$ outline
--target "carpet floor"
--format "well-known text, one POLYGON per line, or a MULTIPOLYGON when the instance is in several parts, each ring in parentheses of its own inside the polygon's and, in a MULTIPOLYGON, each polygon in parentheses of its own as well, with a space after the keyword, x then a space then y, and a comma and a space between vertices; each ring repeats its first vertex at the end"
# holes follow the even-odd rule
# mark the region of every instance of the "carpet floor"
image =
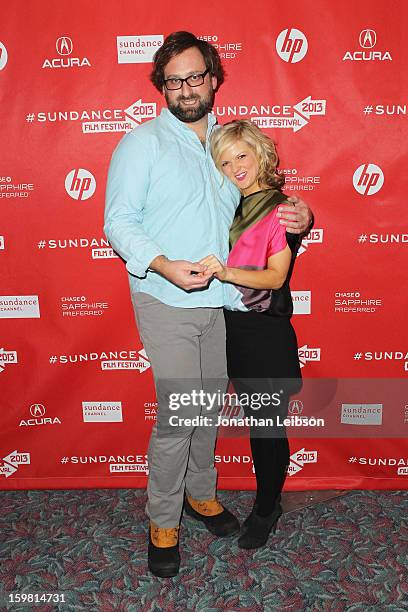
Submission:
MULTIPOLYGON (((183 517, 180 537, 182 566, 179 576, 169 579, 159 579, 148 573, 146 565, 147 521, 144 513, 145 491, 133 489, 103 489, 97 490, 1 491, 0 511, 0 590, 2 594, 1 610, 49 612, 53 610, 109 612, 214 612, 218 611, 257 612, 305 611, 310 612, 365 612, 378 611, 407 612, 408 606, 408 491, 351 491, 299 507, 289 503, 292 492, 283 495, 284 512, 275 535, 271 535, 267 546, 256 551, 243 551, 237 547, 236 538, 216 539, 201 524, 187 516, 183 517), (10 603, 10 594, 64 593, 65 603, 10 603)), ((219 499, 242 520, 251 509, 253 492, 219 491, 219 499)))

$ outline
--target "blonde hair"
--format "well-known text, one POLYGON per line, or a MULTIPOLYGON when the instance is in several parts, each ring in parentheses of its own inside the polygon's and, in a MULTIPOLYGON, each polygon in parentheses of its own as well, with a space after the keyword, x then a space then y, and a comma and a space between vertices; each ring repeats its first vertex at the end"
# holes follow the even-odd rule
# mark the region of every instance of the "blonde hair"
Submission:
POLYGON ((234 120, 216 129, 211 136, 211 152, 215 163, 218 169, 222 172, 222 168, 220 163, 220 159, 225 149, 239 140, 244 141, 255 153, 259 166, 257 178, 260 185, 266 185, 270 187, 280 189, 283 185, 285 181, 285 177, 276 169, 279 161, 275 146, 272 140, 267 136, 253 123, 247 120, 234 120))

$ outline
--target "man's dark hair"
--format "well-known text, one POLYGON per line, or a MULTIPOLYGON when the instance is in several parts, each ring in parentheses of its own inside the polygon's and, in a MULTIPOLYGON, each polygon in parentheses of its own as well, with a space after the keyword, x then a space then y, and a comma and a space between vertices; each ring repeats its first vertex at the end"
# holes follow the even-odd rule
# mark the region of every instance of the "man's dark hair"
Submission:
POLYGON ((224 82, 225 74, 218 51, 212 45, 205 41, 198 39, 194 34, 184 31, 179 31, 173 33, 166 37, 162 46, 156 52, 153 58, 153 69, 149 78, 160 93, 164 85, 164 70, 169 61, 175 56, 192 47, 197 47, 203 56, 205 64, 211 75, 217 77, 217 89, 224 82))

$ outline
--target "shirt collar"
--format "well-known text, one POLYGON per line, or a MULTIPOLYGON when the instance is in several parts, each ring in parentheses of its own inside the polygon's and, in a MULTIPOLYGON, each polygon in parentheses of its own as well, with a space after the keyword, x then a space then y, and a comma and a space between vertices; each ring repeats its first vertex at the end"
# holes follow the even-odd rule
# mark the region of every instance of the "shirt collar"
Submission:
MULTIPOLYGON (((187 134, 195 134, 187 125, 187 124, 179 120, 176 116, 171 113, 167 107, 163 107, 161 111, 160 116, 165 122, 177 128, 177 129, 182 130, 187 134)), ((217 119, 215 115, 209 112, 208 116, 208 120, 207 139, 208 139, 214 125, 217 123, 217 119)))

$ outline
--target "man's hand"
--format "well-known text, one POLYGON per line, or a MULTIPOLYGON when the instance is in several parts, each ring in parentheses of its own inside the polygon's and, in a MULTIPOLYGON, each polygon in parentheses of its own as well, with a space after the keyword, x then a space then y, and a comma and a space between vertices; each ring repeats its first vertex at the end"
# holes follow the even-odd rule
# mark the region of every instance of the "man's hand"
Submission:
POLYGON ((177 260, 171 261, 161 254, 153 260, 149 267, 161 275, 174 284, 185 290, 199 289, 205 287, 208 283, 212 276, 212 273, 207 271, 206 267, 198 263, 194 263, 183 260, 177 260))
POLYGON ((223 281, 227 281, 227 273, 228 269, 219 261, 217 257, 213 255, 210 255, 202 259, 198 262, 207 268, 207 272, 215 276, 218 280, 223 281))
POLYGON ((280 224, 285 225, 287 233, 300 234, 307 233, 313 221, 313 216, 312 212, 306 203, 301 199, 296 196, 292 196, 286 199, 290 203, 288 204, 284 203, 278 206, 278 210, 277 215, 280 220, 280 224))

